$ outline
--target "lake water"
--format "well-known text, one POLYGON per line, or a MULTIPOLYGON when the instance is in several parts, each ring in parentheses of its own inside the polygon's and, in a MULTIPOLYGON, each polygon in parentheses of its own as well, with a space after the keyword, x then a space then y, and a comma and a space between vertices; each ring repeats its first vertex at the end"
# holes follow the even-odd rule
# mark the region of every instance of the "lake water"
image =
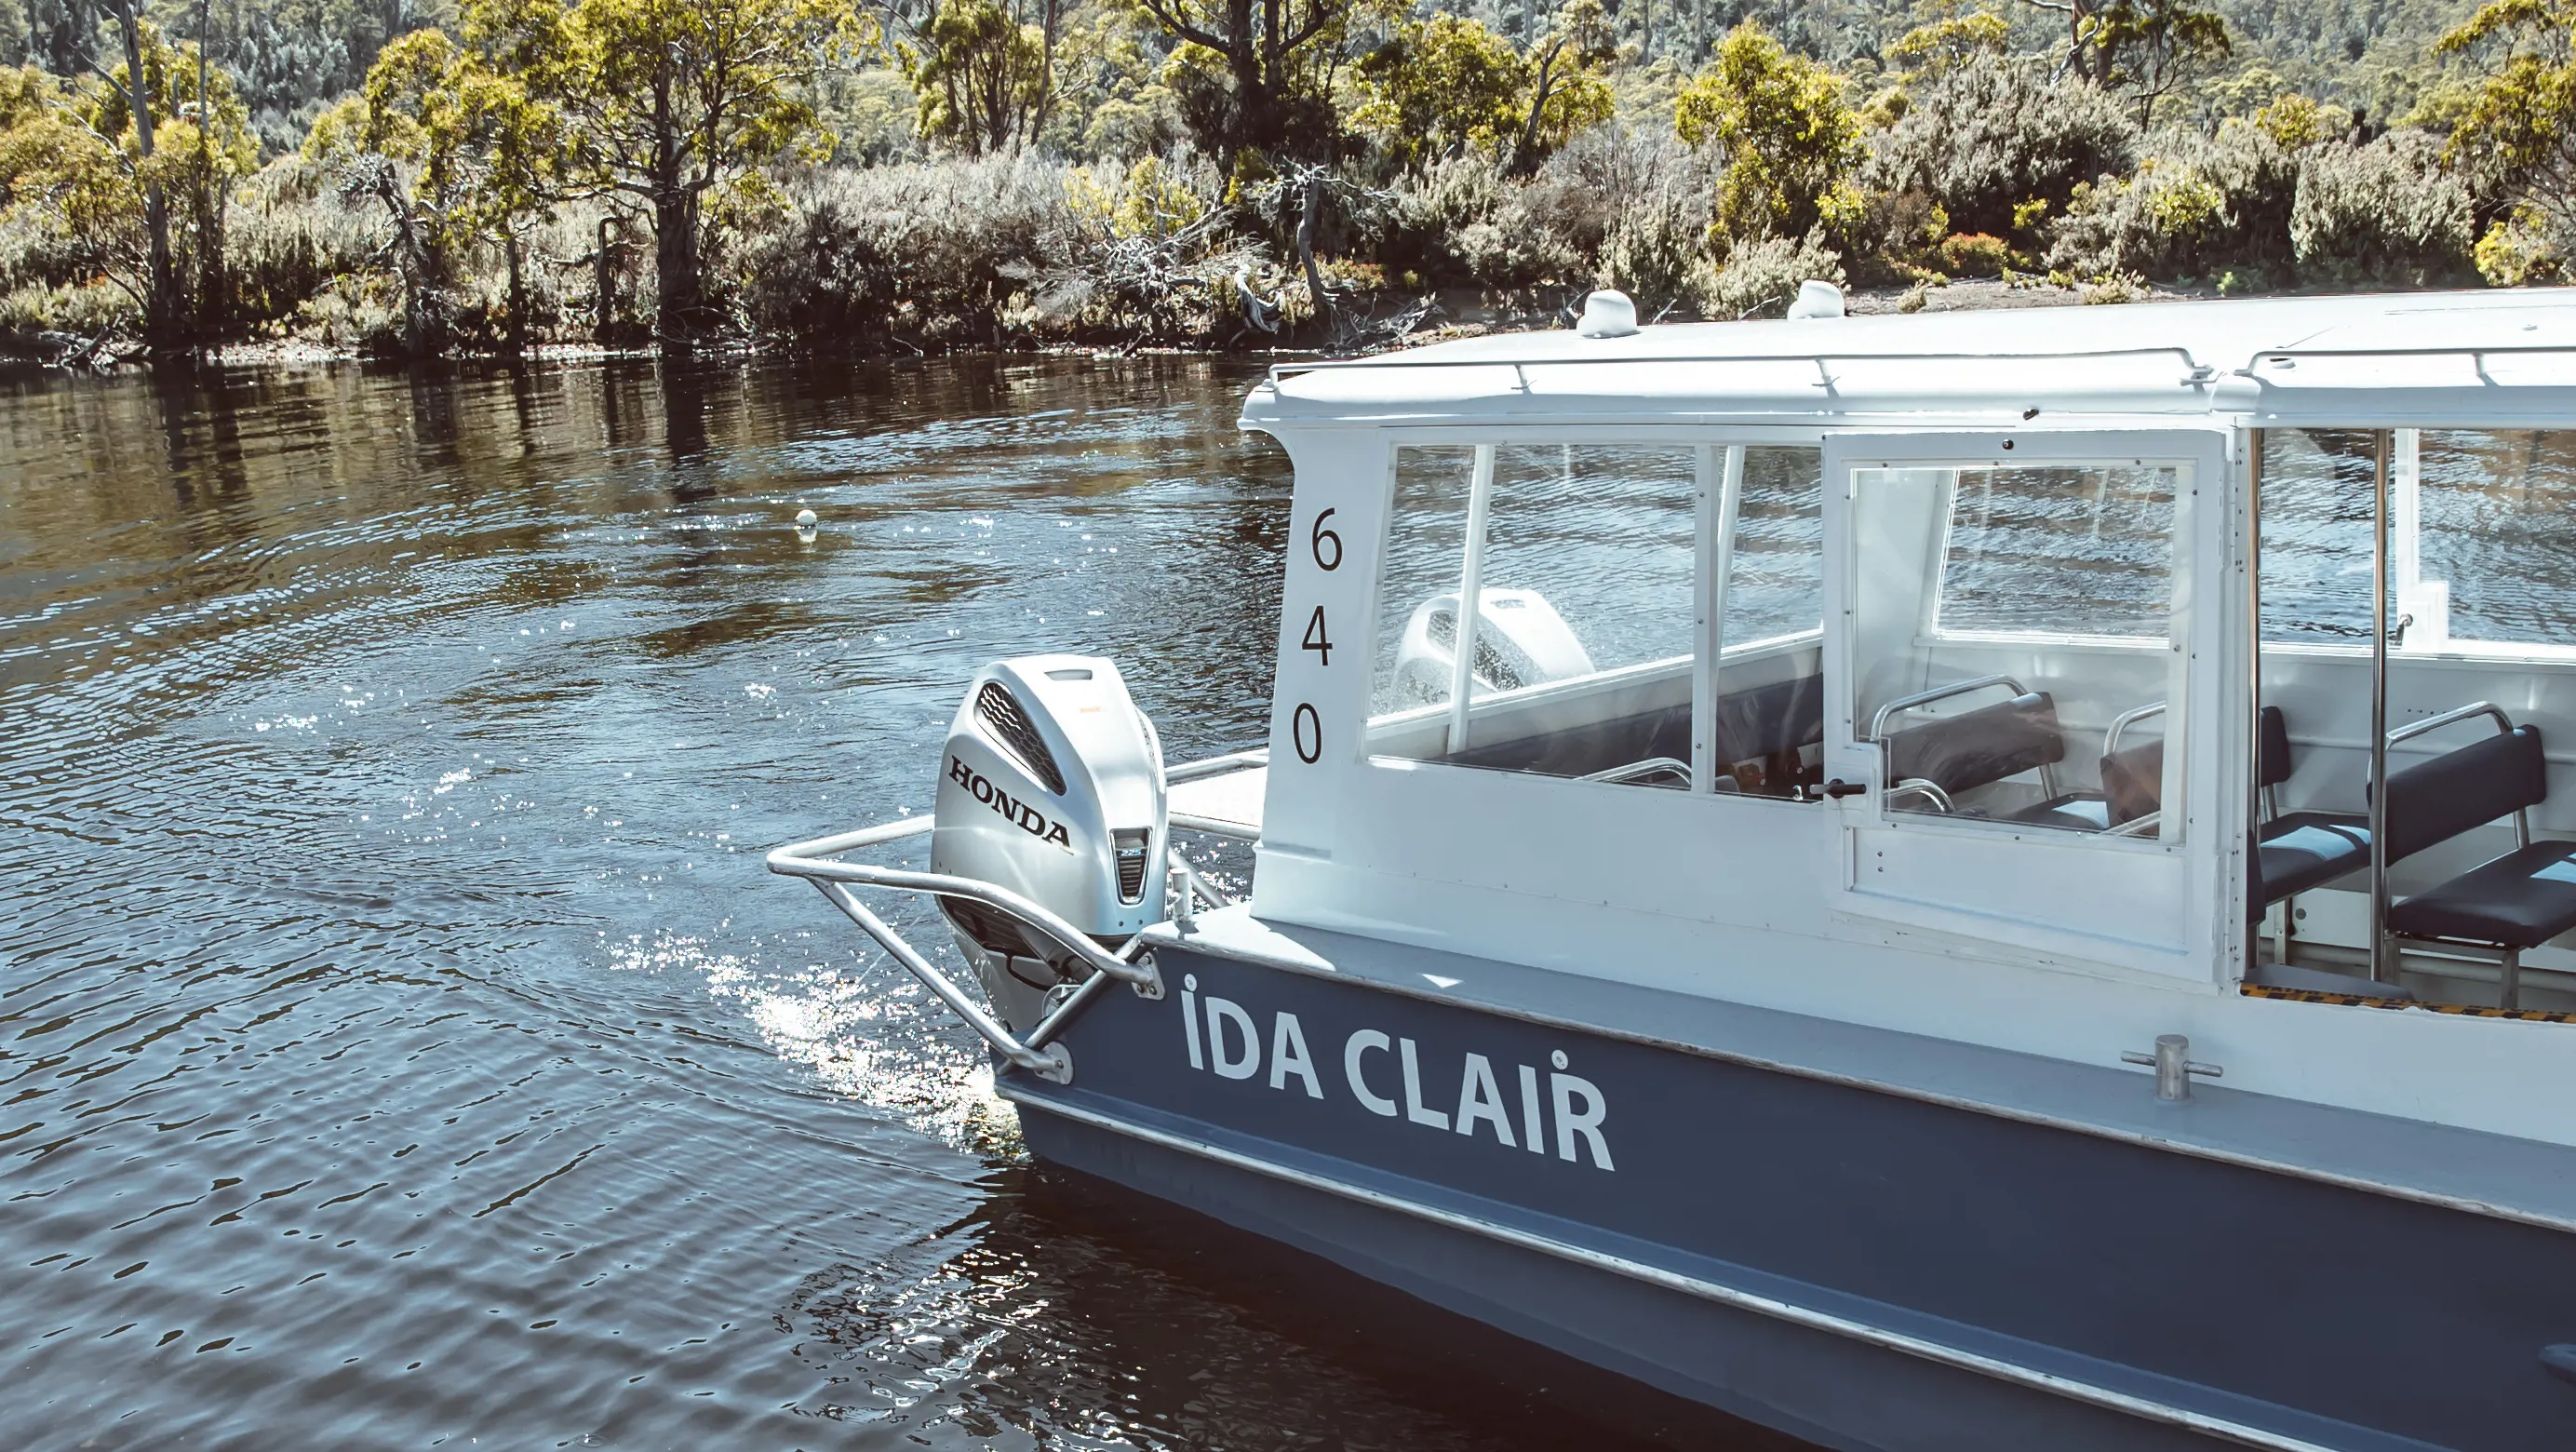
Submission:
POLYGON ((236 372, 208 382, 23 380, 0 389, 0 1426, 26 1447, 1372 1447, 1776 1446, 1133 1198, 1030 1168, 966 1033, 874 957, 810 889, 762 871, 768 847, 928 807, 940 735, 970 672, 993 657, 1051 648, 1116 655, 1177 760, 1257 742, 1265 712, 1290 479, 1279 450, 1232 427, 1250 365, 978 361, 885 368, 603 366, 436 378, 335 368, 236 372), (800 505, 823 516, 810 542, 788 526, 800 505))

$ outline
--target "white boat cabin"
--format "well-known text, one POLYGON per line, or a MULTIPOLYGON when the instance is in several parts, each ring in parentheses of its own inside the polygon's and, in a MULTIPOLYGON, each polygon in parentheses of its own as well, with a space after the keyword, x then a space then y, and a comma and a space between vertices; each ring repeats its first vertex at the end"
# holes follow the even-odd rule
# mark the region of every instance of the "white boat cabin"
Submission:
POLYGON ((2576 949, 2576 465, 2576 296, 2496 292, 1684 325, 1478 338, 1355 363, 1279 367, 1243 415, 1285 445, 1298 473, 1253 911, 1261 918, 2091 1064, 2181 1031, 2232 1087, 2576 1145, 2576 949))

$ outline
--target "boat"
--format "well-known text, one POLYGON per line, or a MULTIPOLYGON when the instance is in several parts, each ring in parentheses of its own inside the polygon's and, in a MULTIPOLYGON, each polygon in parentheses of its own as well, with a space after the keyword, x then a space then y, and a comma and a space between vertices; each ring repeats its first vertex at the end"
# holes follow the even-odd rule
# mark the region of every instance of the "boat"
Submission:
POLYGON ((1829 1448, 2259 1448, 2285 1452, 2576 1448, 2576 420, 2576 296, 2529 290, 1859 317, 1812 283, 1788 320, 1639 327, 1627 298, 1594 293, 1576 327, 1272 367, 1241 413, 1296 469, 1267 741, 1175 766, 1108 659, 1032 654, 979 672, 951 724, 933 813, 779 849, 768 866, 806 879, 983 1038, 1037 1159, 1161 1198, 1582 1361, 1829 1448), (936 899, 955 949, 910 943, 882 912, 889 894, 936 899), (1234 902, 1206 868, 1215 849, 1251 853, 1250 896, 1234 902))

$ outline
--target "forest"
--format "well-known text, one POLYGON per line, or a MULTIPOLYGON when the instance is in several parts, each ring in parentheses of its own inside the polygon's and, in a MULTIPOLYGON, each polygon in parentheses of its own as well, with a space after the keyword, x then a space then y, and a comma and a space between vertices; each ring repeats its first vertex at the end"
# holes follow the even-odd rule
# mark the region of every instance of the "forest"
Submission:
POLYGON ((1650 319, 1776 315, 1804 277, 1829 278, 1920 310, 1963 279, 2106 304, 2149 296, 2558 282, 2576 257, 2576 0, 1812 0, 1462 0, 1454 10, 1405 0, 6 0, 0 7, 0 356, 79 368, 229 357, 285 345, 388 358, 521 354, 540 348, 762 349, 906 356, 953 349, 1365 348, 1468 324, 1548 325, 1597 285, 1625 289, 1650 319))

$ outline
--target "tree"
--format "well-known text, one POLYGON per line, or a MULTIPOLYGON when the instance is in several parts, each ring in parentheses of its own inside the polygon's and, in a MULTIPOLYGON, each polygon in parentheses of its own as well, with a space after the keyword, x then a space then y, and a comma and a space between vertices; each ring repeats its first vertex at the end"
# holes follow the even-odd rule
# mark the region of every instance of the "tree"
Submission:
POLYGON ((175 351, 178 301, 169 236, 166 193, 155 163, 154 109, 146 90, 149 81, 145 60, 144 24, 139 18, 139 0, 113 0, 127 61, 115 81, 122 89, 136 149, 135 171, 142 188, 144 221, 148 248, 148 284, 144 303, 145 343, 156 355, 175 351))
POLYGON ((1357 0, 1137 0, 1177 42, 1169 72, 1185 120, 1202 147, 1233 173, 1248 151, 1296 159, 1323 159, 1335 149, 1340 135, 1317 52, 1333 52, 1343 40, 1357 0))
POLYGON ((525 345, 526 311, 522 235, 560 193, 573 158, 559 112, 531 94, 524 77, 499 74, 483 56, 460 46, 443 32, 427 28, 400 38, 381 52, 358 93, 318 119, 306 142, 306 155, 339 168, 345 191, 370 197, 383 206, 393 234, 392 250, 405 288, 405 348, 418 355, 443 348, 452 319, 449 295, 458 251, 472 242, 490 242, 502 251, 507 274, 506 345, 514 354, 525 345))
POLYGON ((1384 44, 1361 60, 1356 72, 1367 101, 1352 115, 1355 126, 1381 134, 1389 150, 1408 163, 1461 154, 1471 148, 1510 155, 1514 170, 1531 171, 1549 150, 1611 114, 1612 96, 1600 69, 1616 55, 1598 0, 1574 0, 1528 56, 1478 21, 1445 13, 1400 25, 1384 44))
POLYGON ((1862 157, 1862 121, 1845 100, 1843 78, 1815 62, 1788 53, 1769 34, 1749 22, 1734 29, 1719 46, 1712 65, 1681 92, 1675 103, 1676 128, 1685 142, 1716 148, 1724 165, 1715 210, 1716 222, 1731 237, 1802 236, 1822 219, 1825 205, 1862 157))
POLYGON ((1513 161, 1514 170, 1525 175, 1535 170, 1544 156, 1584 129, 1610 118, 1614 100, 1603 69, 1618 56, 1600 0, 1570 0, 1538 45, 1524 106, 1521 130, 1513 161))
POLYGON ((1478 21, 1441 11, 1425 20, 1405 22, 1357 64, 1356 75, 1366 101, 1351 116, 1355 127, 1378 134, 1391 153, 1407 163, 1462 154, 1471 147, 1492 153, 1518 131, 1531 68, 1507 40, 1478 21))
POLYGON ((1053 97, 1053 31, 1059 8, 1049 0, 1042 25, 1021 24, 996 0, 954 0, 940 6, 919 33, 920 45, 897 45, 898 62, 918 97, 917 133, 954 142, 971 157, 1004 150, 1040 131, 1053 97))
POLYGON ((0 213, 20 220, 130 299, 143 320, 147 350, 165 358, 211 339, 211 294, 192 300, 179 281, 189 271, 202 278, 208 269, 182 266, 216 244, 202 200, 180 211, 197 225, 175 225, 169 198, 197 199, 251 168, 255 155, 241 107, 220 70, 204 74, 201 104, 195 47, 173 47, 150 21, 135 22, 127 58, 98 82, 68 83, 33 69, 0 73, 0 213))
POLYGON ((2127 93, 2139 101, 2141 125, 2152 121, 2154 104, 2198 67, 2225 57, 2233 48, 2224 20, 2218 13, 2183 0, 2023 0, 2028 4, 2065 16, 2068 49, 2063 69, 2106 90, 2127 93))
POLYGON ((703 282, 708 211, 741 205, 767 191, 759 167, 794 151, 819 159, 829 149, 810 102, 811 83, 838 43, 862 39, 862 26, 834 0, 536 0, 467 0, 466 38, 496 73, 521 78, 532 98, 558 110, 573 137, 567 173, 573 182, 638 198, 653 216, 658 290, 656 334, 666 349, 687 352, 714 330, 703 282))
POLYGON ((1915 28, 1889 46, 1885 58, 1910 76, 1938 75, 1977 56, 2006 54, 2009 50, 2010 26, 2003 16, 1988 8, 1961 14, 1949 13, 1915 28))
POLYGON ((2491 55, 2491 68, 2465 99, 2445 151, 2445 160, 2470 174, 2483 191, 2510 204, 2509 214, 2494 221, 2478 248, 2481 269, 2505 282, 2544 278, 2558 272, 2576 251, 2576 0, 2494 0, 2438 42, 2439 55, 2491 55))

